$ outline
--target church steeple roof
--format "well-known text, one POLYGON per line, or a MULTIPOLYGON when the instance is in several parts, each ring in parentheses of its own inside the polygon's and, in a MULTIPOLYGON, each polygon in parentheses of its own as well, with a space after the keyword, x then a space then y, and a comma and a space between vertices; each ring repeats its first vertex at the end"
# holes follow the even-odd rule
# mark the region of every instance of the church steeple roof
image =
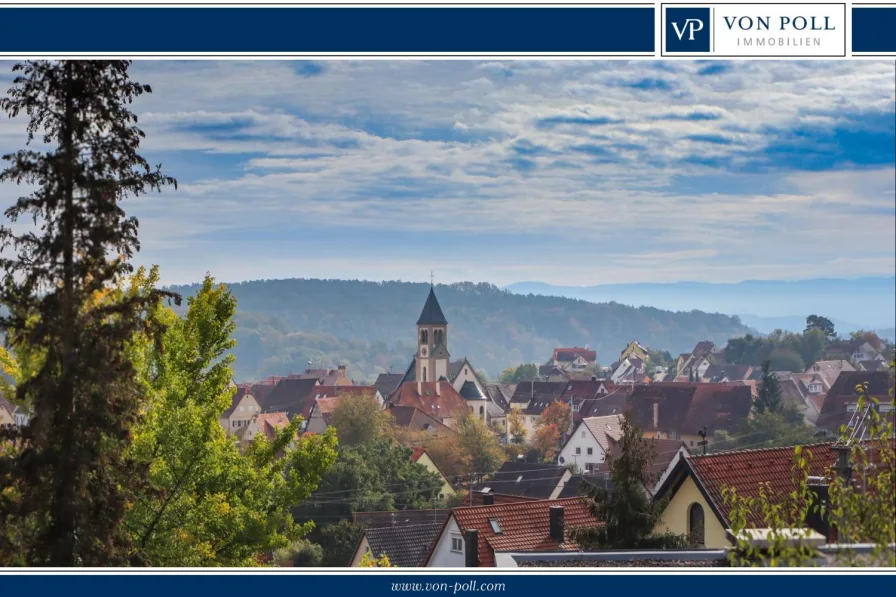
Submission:
POLYGON ((427 299, 419 319, 418 318, 417 325, 447 325, 447 321, 444 315, 434 292, 432 285, 427 299))

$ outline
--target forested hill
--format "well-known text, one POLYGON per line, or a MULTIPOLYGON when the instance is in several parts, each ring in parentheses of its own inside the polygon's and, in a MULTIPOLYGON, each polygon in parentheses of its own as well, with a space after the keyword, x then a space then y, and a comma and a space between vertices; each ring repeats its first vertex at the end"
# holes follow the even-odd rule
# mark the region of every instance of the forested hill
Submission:
MULTIPOLYGON (((413 354, 417 320, 428 293, 428 285, 419 283, 300 279, 243 282, 229 285, 238 301, 236 365, 238 381, 303 371, 312 359, 317 367, 346 363, 353 378, 370 380, 380 372, 403 371, 413 354)), ((673 312, 645 307, 635 308, 615 303, 597 304, 559 297, 512 294, 489 284, 462 283, 436 286, 436 293, 449 323, 449 349, 453 359, 467 356, 473 365, 495 378, 504 367, 529 362, 544 362, 557 346, 586 346, 596 349, 600 364, 611 364, 631 338, 651 347, 676 354, 692 349, 697 341, 708 339, 722 345, 732 336, 742 335, 748 331, 736 317, 700 312, 673 312)), ((195 291, 196 286, 172 288, 186 296, 195 291)))

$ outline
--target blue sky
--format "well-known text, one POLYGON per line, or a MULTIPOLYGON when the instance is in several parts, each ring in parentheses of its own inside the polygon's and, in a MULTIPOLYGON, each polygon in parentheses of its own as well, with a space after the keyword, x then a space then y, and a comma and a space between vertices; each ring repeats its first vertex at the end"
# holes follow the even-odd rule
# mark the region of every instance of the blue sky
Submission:
MULTIPOLYGON (((896 202, 894 198, 894 66, 892 62, 584 62, 336 61, 332 62, 144 61, 134 64, 133 78, 153 86, 154 93, 134 105, 147 136, 145 152, 180 181, 179 190, 127 202, 126 209, 140 218, 143 247, 139 262, 160 264, 165 282, 195 282, 208 271, 221 280, 303 277, 426 280, 433 269, 438 282, 470 280, 502 284, 530 280, 569 285, 678 280, 717 281, 892 275, 896 267, 896 202)), ((24 121, 0 120, 0 150, 22 145, 24 121)), ((0 186, 0 203, 9 204, 17 189, 0 186)), ((0 85, 10 86, 9 64, 3 64, 0 85)))

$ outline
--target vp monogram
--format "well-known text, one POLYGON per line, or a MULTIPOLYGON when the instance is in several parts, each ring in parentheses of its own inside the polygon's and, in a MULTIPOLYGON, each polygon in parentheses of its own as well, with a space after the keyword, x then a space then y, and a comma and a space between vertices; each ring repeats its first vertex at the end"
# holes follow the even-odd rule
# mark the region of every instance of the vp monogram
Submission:
POLYGON ((703 21, 699 19, 686 19, 682 27, 680 29, 678 22, 671 22, 672 26, 679 40, 683 40, 684 35, 688 33, 688 41, 695 41, 695 33, 702 30, 704 26, 703 21))

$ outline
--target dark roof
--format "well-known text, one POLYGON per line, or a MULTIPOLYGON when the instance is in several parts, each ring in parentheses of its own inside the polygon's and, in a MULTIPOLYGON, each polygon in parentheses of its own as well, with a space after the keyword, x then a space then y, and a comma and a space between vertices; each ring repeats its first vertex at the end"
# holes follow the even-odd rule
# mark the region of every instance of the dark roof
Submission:
MULTIPOLYGON (((683 441, 679 440, 665 439, 657 439, 643 438, 643 441, 652 445, 655 451, 655 457, 650 470, 651 474, 656 477, 655 482, 663 474, 675 458, 681 448, 684 447, 685 454, 691 454, 690 450, 683 441)), ((617 443, 612 446, 610 452, 614 458, 620 458, 622 455, 621 445, 617 443)))
POLYGON ((539 382, 521 382, 518 384, 510 402, 517 404, 529 404, 522 412, 531 415, 539 415, 552 403, 560 400, 569 382, 565 381, 555 382, 539 382))
POLYGON ((580 474, 571 476, 564 485, 564 487, 557 499, 562 499, 572 497, 576 497, 582 495, 583 485, 587 484, 601 487, 609 491, 613 491, 613 484, 608 474, 580 474))
POLYGON ((859 362, 864 370, 872 372, 885 370, 889 367, 887 365, 884 361, 876 360, 864 360, 859 362))
POLYGON ((596 359, 596 351, 585 348, 573 347, 569 348, 555 348, 553 355, 554 360, 565 362, 573 361, 580 356, 588 362, 594 362, 596 359))
POLYGON ((883 404, 890 404, 893 398, 890 392, 894 385, 888 371, 842 371, 826 395, 821 412, 816 422, 816 426, 825 428, 839 434, 840 426, 848 424, 853 414, 850 410, 849 406, 857 404, 858 398, 856 386, 867 383, 867 393, 870 398, 876 398, 883 404))
POLYGON ((418 567, 423 559, 428 553, 430 545, 438 536, 443 526, 442 522, 423 524, 407 524, 393 527, 371 528, 364 531, 372 555, 377 558, 384 554, 388 557, 391 565, 397 567, 418 567))
POLYGON ((504 391, 499 384, 487 384, 485 388, 492 402, 506 413, 509 408, 509 403, 504 391))
POLYGON ((477 486, 478 491, 488 487, 495 493, 528 497, 540 499, 548 499, 560 483, 562 478, 567 471, 566 467, 549 464, 536 464, 525 462, 505 462, 496 473, 493 479, 482 482, 477 486))
POLYGON ((693 348, 692 354, 697 357, 705 357, 709 355, 712 351, 715 346, 713 342, 709 341, 701 341, 696 344, 694 350, 693 348))
POLYGON ((582 406, 579 414, 581 418, 590 417, 608 416, 625 412, 628 407, 628 402, 631 386, 627 385, 621 385, 617 386, 609 382, 605 382, 604 386, 608 391, 608 393, 595 396, 593 399, 586 400, 582 406))
POLYGON ((460 391, 460 395, 467 400, 484 400, 486 398, 480 390, 476 383, 467 380, 463 385, 460 391))
POLYGON ((719 382, 726 378, 730 381, 737 381, 751 379, 752 368, 748 365, 722 365, 712 364, 707 368, 702 377, 712 382, 719 382))
POLYGON ((416 325, 447 325, 447 321, 444 315, 434 292, 434 288, 432 286, 427 299, 416 325))
POLYGON ((694 434, 705 425, 710 436, 720 429, 733 430, 748 417, 752 406, 752 390, 749 386, 741 384, 707 383, 670 383, 661 382, 636 386, 629 399, 633 423, 645 430, 660 430, 686 434, 694 434), (658 403, 658 426, 654 428, 653 411, 654 403, 658 403))
POLYGON ((352 517, 354 523, 369 529, 406 525, 414 525, 435 523, 440 524, 444 522, 450 513, 449 509, 423 509, 419 510, 384 511, 374 512, 353 512, 352 517))
POLYGON ((380 374, 377 378, 374 384, 377 389, 384 398, 388 398, 397 388, 404 376, 403 374, 390 373, 386 374, 380 374))
POLYGON ((318 379, 287 379, 280 380, 269 394, 262 400, 255 396, 263 412, 286 412, 290 420, 297 415, 302 415, 307 421, 314 403, 315 389, 318 384, 318 379))
MULTIPOLYGON (((238 407, 239 403, 247 394, 251 394, 248 387, 244 385, 238 385, 232 399, 231 405, 229 407, 221 416, 221 418, 229 417, 236 409, 238 407)), ((0 396, 0 407, 3 407, 3 400, 0 396)), ((10 413, 13 411, 10 407, 10 413)))

